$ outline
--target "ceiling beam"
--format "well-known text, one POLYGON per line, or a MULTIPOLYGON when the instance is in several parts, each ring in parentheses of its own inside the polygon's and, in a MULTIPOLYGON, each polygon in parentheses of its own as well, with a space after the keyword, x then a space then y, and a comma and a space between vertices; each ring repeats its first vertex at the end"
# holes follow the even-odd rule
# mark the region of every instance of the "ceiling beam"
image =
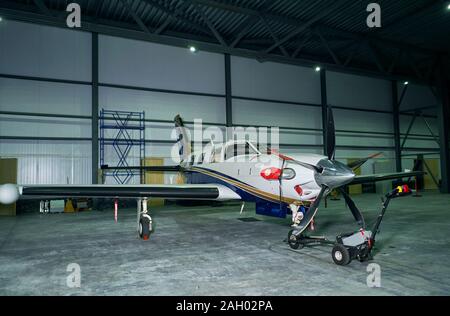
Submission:
MULTIPOLYGON (((260 15, 260 18, 266 28, 269 32, 270 36, 272 37, 275 42, 279 42, 279 39, 268 22, 266 18, 262 15, 260 15)), ((284 56, 289 57, 289 55, 283 45, 280 45, 279 47, 281 51, 284 56)))
POLYGON ((168 16, 164 22, 155 30, 154 34, 161 34, 175 18, 175 16, 179 16, 181 15, 183 10, 187 8, 190 3, 188 2, 183 2, 180 6, 176 7, 173 12, 175 14, 173 15, 168 15, 168 16))
POLYGON ((126 9, 133 19, 142 30, 147 33, 150 33, 150 31, 143 21, 141 19, 136 13, 131 6, 131 5, 129 2, 129 0, 120 0, 120 2, 126 9))
POLYGON ((93 13, 94 11, 94 17, 97 17, 103 5, 104 1, 105 0, 96 0, 95 3, 93 13))
POLYGON ((182 22, 198 31, 202 33, 206 33, 205 27, 202 25, 192 21, 184 17, 181 12, 176 12, 170 9, 165 6, 154 0, 140 0, 153 7, 182 22))
POLYGON ((34 3, 39 9, 43 14, 50 16, 52 16, 51 12, 42 0, 33 0, 34 3))
POLYGON ((399 48, 397 53, 395 57, 392 61, 388 69, 388 73, 391 74, 392 74, 395 68, 395 67, 400 60, 401 60, 403 53, 404 52, 402 48, 399 48))
POLYGON ((370 41, 371 40, 368 40, 364 42, 367 47, 370 55, 380 72, 384 73, 385 72, 386 72, 382 63, 373 45, 370 41))
POLYGON ((314 33, 317 34, 321 41, 323 46, 324 46, 334 61, 337 65, 341 65, 342 64, 338 57, 335 53, 331 48, 328 42, 322 34, 319 29, 314 29, 314 33))
POLYGON ((294 58, 296 58, 309 41, 311 39, 312 35, 313 34, 309 33, 304 37, 303 38, 301 42, 298 46, 293 53, 291 57, 294 58))
POLYGON ((231 48, 233 48, 238 45, 241 40, 245 37, 254 25, 255 22, 258 21, 258 17, 254 16, 250 16, 242 23, 242 27, 230 45, 231 48))
POLYGON ((241 26, 239 31, 235 38, 232 42, 230 46, 232 48, 236 46, 248 33, 254 25, 260 18, 261 15, 266 12, 267 9, 273 4, 272 0, 265 0, 259 10, 260 15, 251 15, 247 16, 245 20, 242 22, 240 26, 241 26))
MULTIPOLYGON (((313 24, 332 12, 345 3, 345 0, 336 0, 333 4, 329 6, 319 14, 315 15, 314 17, 303 23, 290 33, 282 39, 278 41, 263 52, 268 53, 269 53, 274 49, 293 38, 293 37, 297 35, 308 28, 313 24)), ((321 2, 315 2, 317 3, 315 4, 319 3, 321 2)))
POLYGON ((204 11, 203 8, 198 5, 195 5, 195 7, 196 11, 200 14, 202 18, 205 22, 210 30, 213 34, 217 40, 222 46, 227 47, 228 45, 222 36, 217 30, 214 25, 208 17, 204 11))

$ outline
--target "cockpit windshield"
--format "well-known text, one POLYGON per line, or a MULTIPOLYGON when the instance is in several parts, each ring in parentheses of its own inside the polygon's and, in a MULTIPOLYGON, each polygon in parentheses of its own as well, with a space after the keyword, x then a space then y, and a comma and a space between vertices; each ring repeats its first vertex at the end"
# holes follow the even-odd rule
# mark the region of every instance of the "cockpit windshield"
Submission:
POLYGON ((230 144, 226 147, 225 154, 225 160, 244 155, 256 155, 260 154, 253 145, 248 142, 241 142, 243 143, 238 143, 230 144))

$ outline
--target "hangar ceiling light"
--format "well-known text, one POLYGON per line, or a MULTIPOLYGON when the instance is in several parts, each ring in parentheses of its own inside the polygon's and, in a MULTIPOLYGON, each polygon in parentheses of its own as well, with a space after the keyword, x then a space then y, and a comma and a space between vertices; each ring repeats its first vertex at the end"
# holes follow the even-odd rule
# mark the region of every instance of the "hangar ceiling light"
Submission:
POLYGON ((195 53, 197 51, 196 47, 191 45, 190 47, 189 45, 189 48, 190 52, 195 53))
POLYGON ((320 66, 316 66, 315 69, 316 72, 320 72, 321 68, 320 66))

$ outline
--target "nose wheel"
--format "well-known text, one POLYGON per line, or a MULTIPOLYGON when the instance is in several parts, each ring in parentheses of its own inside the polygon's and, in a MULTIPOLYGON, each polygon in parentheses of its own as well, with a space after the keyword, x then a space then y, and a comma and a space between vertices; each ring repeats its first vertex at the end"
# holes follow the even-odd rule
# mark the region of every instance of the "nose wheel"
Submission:
POLYGON ((151 217, 147 214, 143 215, 141 215, 138 228, 139 236, 141 238, 144 240, 148 240, 152 231, 152 222, 151 217))
POLYGON ((304 247, 304 243, 301 242, 301 236, 297 236, 294 234, 294 230, 290 230, 288 234, 288 238, 287 241, 290 247, 291 248, 295 250, 300 249, 304 247))
POLYGON ((138 202, 137 214, 138 222, 138 234, 140 238, 144 240, 149 240, 150 236, 153 231, 152 219, 148 213, 147 204, 147 199, 139 199, 138 202))

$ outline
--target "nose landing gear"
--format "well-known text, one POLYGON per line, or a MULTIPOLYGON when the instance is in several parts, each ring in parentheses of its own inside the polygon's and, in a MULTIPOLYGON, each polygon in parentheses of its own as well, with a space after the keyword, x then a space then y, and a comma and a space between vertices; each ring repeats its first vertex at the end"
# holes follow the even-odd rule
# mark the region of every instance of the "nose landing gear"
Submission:
POLYGON ((144 199, 140 199, 138 200, 137 211, 137 229, 139 237, 144 240, 149 240, 150 236, 153 231, 153 224, 151 216, 148 213, 147 203, 147 199, 145 197, 144 199))

